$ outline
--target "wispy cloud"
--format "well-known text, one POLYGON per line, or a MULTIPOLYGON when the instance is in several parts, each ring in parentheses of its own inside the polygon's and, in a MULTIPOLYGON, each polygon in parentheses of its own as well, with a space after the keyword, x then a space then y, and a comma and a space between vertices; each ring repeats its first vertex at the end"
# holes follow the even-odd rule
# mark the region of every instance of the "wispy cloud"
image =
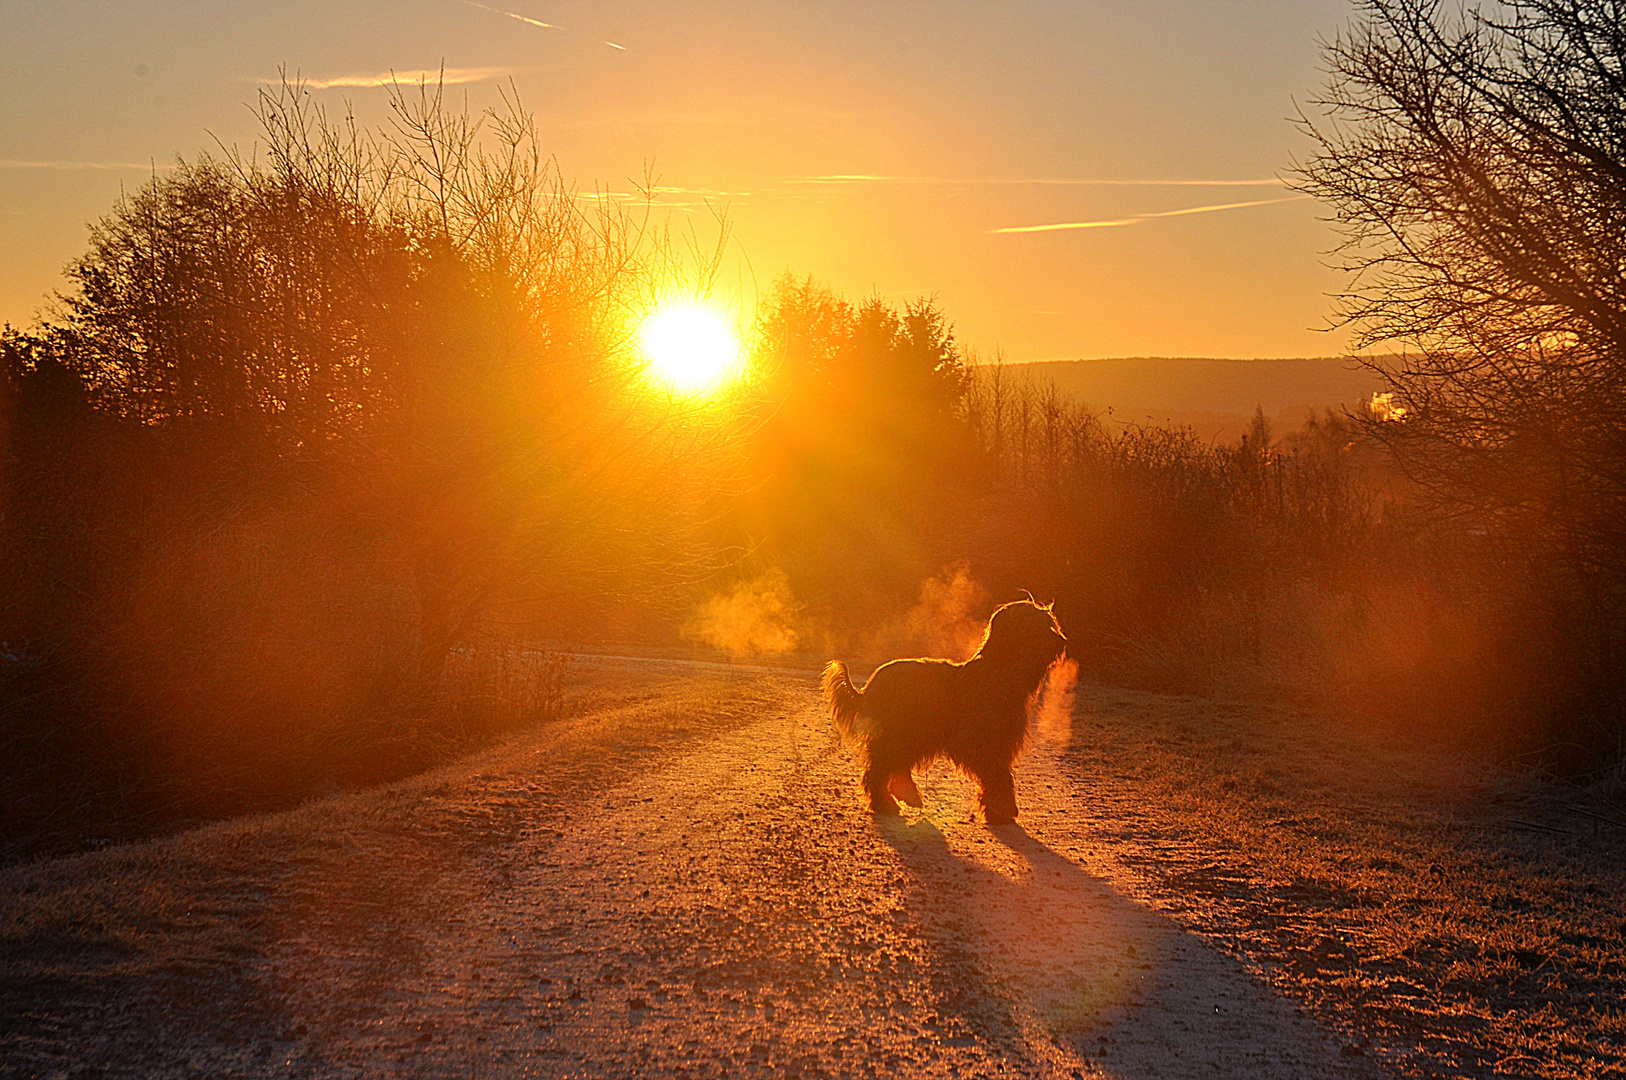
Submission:
POLYGON ((1281 187, 1286 182, 1279 178, 1236 179, 1155 179, 1091 178, 1038 178, 1028 177, 1006 178, 958 178, 903 176, 878 174, 828 174, 788 178, 790 183, 824 185, 876 183, 923 185, 979 186, 984 185, 1047 186, 1191 187, 1281 187))
POLYGON ((458 0, 464 5, 511 18, 540 28, 557 29, 555 25, 512 12, 475 2, 471 0, 458 0))
POLYGON ((685 195, 694 195, 707 198, 749 198, 753 193, 749 191, 734 191, 719 189, 656 185, 652 191, 658 195, 674 194, 685 195))
POLYGON ((1032 233, 1114 227, 1135 225, 1148 220, 1214 212, 1302 200, 1312 197, 1307 195, 1295 195, 1280 198, 1198 206, 1169 211, 1145 213, 1124 218, 1054 223, 1026 226, 1016 226, 987 230, 993 234, 1032 233))
POLYGON ((108 171, 133 170, 148 171, 154 170, 163 171, 174 167, 167 165, 158 165, 154 162, 56 161, 0 160, 0 168, 39 170, 85 170, 108 171))
POLYGON ((650 204, 659 209, 681 209, 692 210, 715 207, 719 204, 750 199, 753 193, 749 191, 729 191, 717 189, 658 185, 648 190, 617 191, 608 189, 572 193, 575 199, 590 203, 615 203, 650 204))
MULTIPOLYGON (((385 72, 345 74, 324 78, 301 79, 305 87, 316 90, 346 87, 373 87, 390 85, 394 83, 411 84, 422 82, 450 85, 478 82, 509 76, 526 69, 506 67, 483 67, 479 68, 458 68, 393 70, 385 72)), ((282 81, 280 76, 276 78, 260 78, 252 81, 273 85, 282 81)))

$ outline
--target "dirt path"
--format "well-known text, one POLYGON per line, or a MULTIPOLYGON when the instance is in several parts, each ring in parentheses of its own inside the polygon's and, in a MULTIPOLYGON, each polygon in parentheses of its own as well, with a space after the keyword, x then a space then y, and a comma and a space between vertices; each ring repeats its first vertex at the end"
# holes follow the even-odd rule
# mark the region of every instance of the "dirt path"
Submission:
POLYGON ((406 1076, 927 1076, 1298 1077, 1378 1075, 1225 954, 1107 884, 1113 857, 1094 840, 1104 825, 1055 746, 1035 746, 1017 772, 1023 825, 992 829, 969 822, 972 791, 946 771, 925 778, 926 813, 880 821, 862 809, 850 755, 836 743, 807 674, 624 670, 605 660, 600 674, 642 684, 571 723, 533 733, 462 765, 389 788, 337 797, 290 814, 223 824, 178 837, 0 873, 0 1066, 13 1076, 401 1075, 406 1076))

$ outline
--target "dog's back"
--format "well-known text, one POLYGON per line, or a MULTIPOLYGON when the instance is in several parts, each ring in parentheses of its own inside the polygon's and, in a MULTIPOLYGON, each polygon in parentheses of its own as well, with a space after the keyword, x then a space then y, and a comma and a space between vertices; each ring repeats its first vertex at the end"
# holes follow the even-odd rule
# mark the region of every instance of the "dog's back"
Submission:
POLYGON ((875 733, 875 719, 886 718, 896 735, 928 734, 923 729, 938 728, 942 720, 954 714, 952 675, 965 665, 941 659, 898 659, 882 665, 870 677, 861 691, 853 684, 844 663, 834 660, 826 666, 821 685, 837 728, 850 744, 867 744, 875 733))

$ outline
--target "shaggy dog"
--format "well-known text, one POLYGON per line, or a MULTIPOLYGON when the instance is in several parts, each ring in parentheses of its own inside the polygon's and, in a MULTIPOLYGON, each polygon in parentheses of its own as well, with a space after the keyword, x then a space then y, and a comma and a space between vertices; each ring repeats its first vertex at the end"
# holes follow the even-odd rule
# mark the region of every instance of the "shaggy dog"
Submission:
POLYGON ((875 813, 893 815, 900 813, 895 797, 917 808, 923 803, 910 771, 944 757, 980 783, 980 805, 989 824, 1013 822, 1017 815, 1011 766, 1026 737, 1030 701, 1044 682, 1049 668, 1065 655, 1066 641, 1050 608, 1029 600, 1007 604, 994 611, 978 651, 970 660, 896 659, 875 670, 862 691, 853 686, 844 663, 832 660, 825 669, 821 685, 837 728, 857 751, 865 770, 861 779, 875 813))

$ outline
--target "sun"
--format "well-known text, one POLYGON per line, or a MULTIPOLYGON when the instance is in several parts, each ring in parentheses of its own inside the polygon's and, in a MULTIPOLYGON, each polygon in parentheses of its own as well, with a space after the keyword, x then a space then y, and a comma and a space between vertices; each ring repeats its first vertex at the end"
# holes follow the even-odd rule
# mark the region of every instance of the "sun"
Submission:
POLYGON ((714 310, 689 302, 674 302, 662 306, 648 316, 639 329, 639 345, 650 363, 653 375, 674 390, 688 394, 695 394, 713 390, 737 374, 743 358, 740 341, 726 320, 714 310))

